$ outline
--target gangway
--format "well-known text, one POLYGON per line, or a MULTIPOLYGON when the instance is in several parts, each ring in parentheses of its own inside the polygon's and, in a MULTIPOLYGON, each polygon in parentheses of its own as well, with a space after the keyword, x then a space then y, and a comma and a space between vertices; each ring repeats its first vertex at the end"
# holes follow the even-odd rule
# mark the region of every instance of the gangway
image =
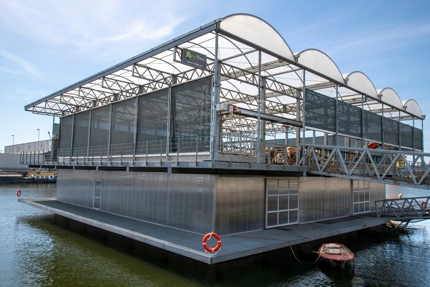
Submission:
POLYGON ((430 153, 426 153, 406 150, 390 150, 346 147, 315 145, 305 145, 298 165, 307 166, 310 174, 335 177, 339 177, 379 182, 388 184, 401 185, 424 189, 430 189, 430 168, 428 164, 430 157, 430 153))
POLYGON ((394 217, 400 220, 423 219, 430 219, 430 217, 426 218, 424 217, 429 215, 429 210, 428 206, 430 197, 410 197, 406 198, 386 199, 375 201, 375 209, 378 217, 394 217))

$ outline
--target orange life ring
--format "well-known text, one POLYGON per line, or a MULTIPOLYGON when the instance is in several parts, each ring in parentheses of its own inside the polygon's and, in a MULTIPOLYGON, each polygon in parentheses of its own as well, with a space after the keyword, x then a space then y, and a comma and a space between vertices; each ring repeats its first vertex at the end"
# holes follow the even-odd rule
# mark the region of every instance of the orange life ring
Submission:
POLYGON ((221 239, 219 235, 213 232, 210 232, 205 235, 202 240, 202 244, 204 248, 207 252, 214 252, 218 251, 221 247, 222 243, 221 244, 221 239), (206 242, 213 236, 216 240, 217 238, 217 244, 215 247, 211 248, 208 246, 207 246, 206 242))
POLYGON ((426 202, 422 202, 421 205, 422 209, 424 209, 426 205, 426 202))
POLYGON ((17 197, 20 197, 22 193, 22 192, 19 188, 16 192, 17 197))

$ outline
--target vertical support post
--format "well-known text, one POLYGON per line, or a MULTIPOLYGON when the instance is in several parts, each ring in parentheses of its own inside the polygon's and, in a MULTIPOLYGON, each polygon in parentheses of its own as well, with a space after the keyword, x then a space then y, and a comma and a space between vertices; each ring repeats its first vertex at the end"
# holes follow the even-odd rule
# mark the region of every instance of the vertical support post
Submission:
POLYGON ((93 110, 90 110, 89 113, 88 131, 87 139, 87 143, 86 156, 89 157, 90 150, 91 136, 91 131, 92 125, 91 127, 92 115, 93 110))
POLYGON ((72 118, 72 124, 71 135, 70 150, 69 161, 71 161, 71 158, 73 153, 73 149, 74 133, 75 119, 75 115, 73 115, 72 118))
POLYGON ((364 127, 365 129, 364 122, 364 106, 365 96, 363 95, 361 95, 362 99, 361 108, 361 146, 359 147, 363 148, 364 146, 364 127))
MULTIPOLYGON (((139 97, 136 97, 135 102, 135 118, 134 125, 135 129, 133 139, 133 153, 132 164, 134 167, 136 157, 137 141, 138 134, 139 128, 139 123, 138 119, 139 115, 139 97)), ((134 68, 133 71, 134 73, 134 68)))
POLYGON ((217 113, 216 107, 219 102, 220 96, 220 80, 219 55, 219 49, 218 44, 219 36, 218 31, 216 31, 215 38, 215 53, 214 66, 213 85, 212 108, 211 106, 212 112, 212 138, 210 150, 211 150, 211 155, 212 167, 215 167, 215 162, 218 158, 218 149, 220 132, 221 128, 220 128, 218 119, 219 117, 217 113))
MULTIPOLYGON (((296 158, 297 158, 297 165, 299 164, 300 160, 300 156, 304 153, 306 137, 306 133, 305 116, 306 112, 305 111, 306 99, 305 101, 306 95, 306 70, 303 70, 303 86, 302 105, 302 147, 299 151, 296 158)), ((303 162, 303 165, 305 165, 305 162, 303 162)))
POLYGON ((107 156, 108 160, 111 160, 112 150, 111 144, 112 132, 112 124, 113 116, 112 118, 113 110, 113 104, 110 104, 110 118, 109 123, 110 123, 109 127, 108 144, 107 156))
MULTIPOLYGON (((336 83, 335 88, 336 93, 335 106, 335 145, 338 149, 340 147, 339 140, 339 97, 338 86, 336 83)), ((335 162, 335 167, 337 171, 339 163, 340 158, 339 158, 337 153, 334 154, 335 162)))
POLYGON ((200 137, 196 136, 196 160, 195 158, 196 166, 197 166, 198 159, 199 145, 199 138, 200 137))
POLYGON ((261 162, 261 51, 258 51, 258 101, 257 106, 258 104, 257 129, 257 163, 260 164, 261 162))
POLYGON ((148 141, 146 141, 146 151, 145 162, 145 166, 147 166, 148 160, 148 141))
POLYGON ((400 118, 401 114, 400 113, 400 109, 398 112, 398 140, 399 150, 402 150, 401 132, 401 123, 400 118))
MULTIPOLYGON (((381 137, 382 149, 385 149, 385 127, 384 110, 384 105, 382 102, 382 106, 381 123, 381 137)), ((381 96, 382 98, 382 95, 381 96)))
POLYGON ((172 110, 171 112, 172 105, 171 101, 172 93, 172 89, 171 86, 168 90, 168 106, 167 123, 167 127, 166 146, 166 160, 168 160, 168 156, 170 148, 171 130, 172 110))

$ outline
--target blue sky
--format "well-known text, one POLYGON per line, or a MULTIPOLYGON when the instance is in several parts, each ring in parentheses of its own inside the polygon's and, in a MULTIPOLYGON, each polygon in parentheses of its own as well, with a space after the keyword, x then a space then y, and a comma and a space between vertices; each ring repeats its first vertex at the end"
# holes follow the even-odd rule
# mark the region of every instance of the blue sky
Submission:
MULTIPOLYGON (((67 86, 216 19, 235 13, 248 13, 258 16, 273 26, 284 38, 294 53, 309 48, 315 48, 323 51, 335 61, 342 73, 361 71, 369 77, 377 89, 391 87, 396 91, 402 100, 415 99, 421 107, 423 114, 430 115, 429 85, 430 81, 430 1, 302 1, 249 1, 163 1, 122 1, 118 0, 86 1, 20 1, 0 0, 0 136, 0 150, 9 145, 37 141, 40 128, 40 140, 48 139, 52 124, 52 117, 32 114, 23 110, 24 106, 67 86)), ((430 151, 429 125, 424 121, 425 151, 430 151)))

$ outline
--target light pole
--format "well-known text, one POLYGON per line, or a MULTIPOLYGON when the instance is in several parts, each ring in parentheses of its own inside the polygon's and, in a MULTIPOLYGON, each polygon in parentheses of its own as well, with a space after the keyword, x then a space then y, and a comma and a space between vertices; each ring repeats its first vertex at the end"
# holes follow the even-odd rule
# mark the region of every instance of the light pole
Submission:
POLYGON ((12 152, 13 154, 14 152, 14 135, 12 135, 13 139, 12 152))
POLYGON ((38 130, 38 135, 37 150, 41 149, 40 148, 39 144, 40 136, 40 130, 38 127, 37 132, 38 130))

